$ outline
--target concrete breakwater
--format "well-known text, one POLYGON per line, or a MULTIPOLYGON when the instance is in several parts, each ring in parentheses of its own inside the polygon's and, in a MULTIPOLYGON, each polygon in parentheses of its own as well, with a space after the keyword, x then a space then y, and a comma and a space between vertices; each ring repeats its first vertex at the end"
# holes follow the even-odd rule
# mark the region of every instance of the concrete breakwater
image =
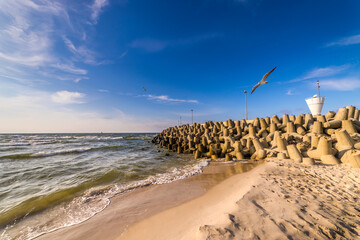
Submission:
POLYGON ((348 163, 353 167, 360 168, 360 110, 351 105, 344 108, 340 108, 337 112, 331 111, 324 115, 311 116, 311 114, 291 115, 284 114, 281 119, 277 116, 247 120, 234 121, 230 119, 224 122, 215 122, 209 121, 202 124, 185 125, 172 127, 164 130, 152 140, 153 143, 174 152, 181 153, 193 154, 195 159, 205 157, 214 159, 223 158, 227 161, 249 159, 261 160, 266 158, 291 159, 297 162, 312 165, 316 162, 321 162, 325 164, 333 164, 348 163))

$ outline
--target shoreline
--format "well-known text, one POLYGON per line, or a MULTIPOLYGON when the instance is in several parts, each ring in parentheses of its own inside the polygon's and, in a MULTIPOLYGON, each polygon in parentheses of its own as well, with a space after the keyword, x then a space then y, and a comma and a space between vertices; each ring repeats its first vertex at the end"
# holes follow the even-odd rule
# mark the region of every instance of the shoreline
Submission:
POLYGON ((220 162, 211 162, 208 166, 204 167, 202 172, 187 178, 164 184, 157 184, 139 188, 110 198, 110 203, 105 209, 84 222, 74 225, 62 228, 52 232, 46 233, 35 238, 38 239, 114 239, 124 232, 128 226, 166 210, 180 205, 191 200, 201 196, 212 188, 231 176, 251 170, 262 163, 250 161, 242 162, 220 162))
POLYGON ((198 239, 201 234, 197 231, 202 225, 207 224, 214 225, 221 224, 226 221, 226 213, 231 212, 236 210, 236 201, 242 198, 246 193, 250 191, 252 187, 258 184, 261 179, 261 174, 263 174, 268 164, 265 163, 246 173, 234 175, 226 179, 212 188, 203 195, 173 208, 168 209, 134 224, 123 233, 117 240, 132 239, 198 239))
POLYGON ((148 239, 160 240, 165 239, 256 239, 358 239, 360 235, 360 209, 358 209, 360 188, 360 173, 357 169, 353 169, 348 165, 333 165, 317 164, 311 167, 291 161, 272 159, 271 162, 261 165, 249 172, 233 176, 220 183, 201 196, 178 206, 161 212, 132 225, 123 234, 118 236, 117 240, 148 239))

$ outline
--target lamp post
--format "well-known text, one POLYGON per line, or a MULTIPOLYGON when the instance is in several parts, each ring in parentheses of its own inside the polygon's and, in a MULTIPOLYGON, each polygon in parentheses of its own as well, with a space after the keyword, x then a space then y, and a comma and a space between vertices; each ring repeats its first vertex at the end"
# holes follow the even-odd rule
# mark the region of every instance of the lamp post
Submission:
POLYGON ((247 106, 247 91, 246 90, 244 91, 245 97, 245 104, 246 116, 246 120, 248 120, 247 106))
POLYGON ((193 109, 191 109, 192 117, 192 125, 193 123, 193 109))
POLYGON ((320 97, 320 89, 319 80, 317 80, 318 92, 318 97, 320 97))

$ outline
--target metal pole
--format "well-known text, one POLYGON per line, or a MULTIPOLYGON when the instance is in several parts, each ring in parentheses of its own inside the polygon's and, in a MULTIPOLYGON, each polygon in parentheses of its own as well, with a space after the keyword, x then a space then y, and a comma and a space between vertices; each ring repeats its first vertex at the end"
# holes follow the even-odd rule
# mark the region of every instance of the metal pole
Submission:
POLYGON ((320 89, 319 80, 317 80, 318 90, 318 96, 320 99, 320 89))
POLYGON ((248 116, 247 107, 247 91, 246 90, 244 91, 245 95, 245 104, 246 116, 246 120, 248 120, 248 116))
POLYGON ((182 119, 180 115, 180 125, 182 125, 182 119))
POLYGON ((193 123, 193 109, 191 109, 192 115, 192 125, 193 123))

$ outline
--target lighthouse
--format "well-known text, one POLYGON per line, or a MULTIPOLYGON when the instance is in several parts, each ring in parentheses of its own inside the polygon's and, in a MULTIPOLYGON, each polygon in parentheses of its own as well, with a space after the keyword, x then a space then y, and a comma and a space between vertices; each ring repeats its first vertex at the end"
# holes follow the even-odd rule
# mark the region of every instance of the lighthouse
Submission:
POLYGON ((305 99, 305 100, 313 116, 317 115, 321 115, 321 112, 324 104, 325 98, 320 96, 320 88, 319 81, 317 81, 318 91, 318 95, 313 95, 315 96, 305 99))

